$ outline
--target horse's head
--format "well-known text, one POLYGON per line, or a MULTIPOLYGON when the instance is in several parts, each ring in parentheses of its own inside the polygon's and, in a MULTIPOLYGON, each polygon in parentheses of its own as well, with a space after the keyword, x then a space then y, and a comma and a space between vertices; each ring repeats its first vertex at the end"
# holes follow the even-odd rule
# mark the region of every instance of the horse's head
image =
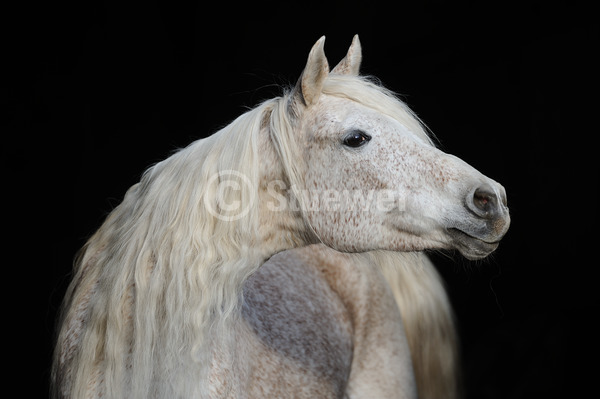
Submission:
POLYGON ((287 99, 297 147, 302 150, 295 195, 299 200, 303 215, 315 236, 328 246, 344 251, 362 251, 376 249, 408 251, 428 249, 456 249, 469 259, 483 258, 495 250, 509 227, 510 220, 504 188, 461 160, 434 147, 419 121, 405 105, 384 89, 357 75, 361 60, 360 44, 356 36, 346 56, 331 72, 323 50, 324 38, 320 39, 310 52, 307 64, 295 88, 287 99))

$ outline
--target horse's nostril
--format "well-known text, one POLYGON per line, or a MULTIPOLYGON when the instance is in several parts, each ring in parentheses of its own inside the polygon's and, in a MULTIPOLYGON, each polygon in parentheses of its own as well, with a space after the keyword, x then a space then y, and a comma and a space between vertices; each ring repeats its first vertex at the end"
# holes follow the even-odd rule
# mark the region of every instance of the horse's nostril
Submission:
POLYGON ((476 191, 474 194, 474 204, 479 208, 483 210, 487 209, 490 202, 492 202, 492 198, 490 197, 494 194, 492 194, 485 192, 480 191, 476 191))
POLYGON ((493 216, 497 211, 498 204, 498 200, 497 196, 492 188, 488 184, 480 187, 475 190, 472 197, 468 202, 469 208, 478 215, 482 217, 489 217, 493 216))

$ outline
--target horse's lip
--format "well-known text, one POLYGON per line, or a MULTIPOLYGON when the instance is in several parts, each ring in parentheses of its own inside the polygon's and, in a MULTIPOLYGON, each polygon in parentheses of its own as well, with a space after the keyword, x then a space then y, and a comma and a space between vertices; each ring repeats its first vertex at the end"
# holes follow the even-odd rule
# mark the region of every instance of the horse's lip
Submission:
POLYGON ((453 227, 455 228, 451 228, 447 229, 450 234, 451 235, 455 237, 462 237, 478 241, 486 244, 495 245, 499 244, 500 240, 492 241, 488 241, 482 238, 479 238, 468 233, 460 229, 453 227))
POLYGON ((452 238, 453 243, 458 250, 467 258, 472 260, 481 259, 487 256, 497 248, 501 240, 489 241, 471 235, 464 231, 457 228, 447 228, 448 233, 452 238))

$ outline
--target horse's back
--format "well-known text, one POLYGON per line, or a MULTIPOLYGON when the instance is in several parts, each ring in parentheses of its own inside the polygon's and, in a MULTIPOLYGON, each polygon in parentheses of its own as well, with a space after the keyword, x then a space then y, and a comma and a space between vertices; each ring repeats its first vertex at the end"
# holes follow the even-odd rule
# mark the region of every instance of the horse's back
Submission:
POLYGON ((244 285, 243 320, 237 327, 235 342, 235 354, 221 354, 213 382, 217 382, 214 392, 218 397, 227 391, 230 396, 252 397, 343 398, 363 397, 400 398, 416 396, 410 355, 399 312, 387 283, 377 268, 361 265, 356 256, 338 253, 323 246, 314 245, 277 254, 268 260, 244 285), (230 364, 229 369, 218 365, 230 364))

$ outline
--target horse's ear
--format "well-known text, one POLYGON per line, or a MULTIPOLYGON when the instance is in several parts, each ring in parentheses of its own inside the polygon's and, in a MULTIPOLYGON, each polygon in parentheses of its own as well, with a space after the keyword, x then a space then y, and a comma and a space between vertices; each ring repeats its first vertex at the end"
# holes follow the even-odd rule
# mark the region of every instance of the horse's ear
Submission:
POLYGON ((329 67, 328 62, 325 56, 324 49, 325 36, 322 36, 315 44, 310 51, 306 65, 297 83, 292 95, 293 102, 300 102, 307 106, 317 103, 320 96, 323 84, 329 73, 329 67))
POLYGON ((346 56, 343 58, 331 72, 332 73, 342 75, 347 75, 358 76, 361 62, 362 60, 362 51, 361 46, 358 35, 355 35, 346 56))

